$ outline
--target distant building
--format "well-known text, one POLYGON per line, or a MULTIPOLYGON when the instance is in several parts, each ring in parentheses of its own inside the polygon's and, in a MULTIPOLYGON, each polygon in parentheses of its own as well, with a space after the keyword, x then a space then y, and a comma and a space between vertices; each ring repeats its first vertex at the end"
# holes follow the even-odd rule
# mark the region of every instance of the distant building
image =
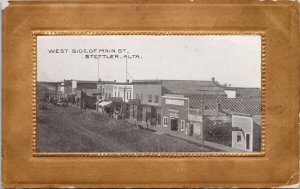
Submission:
POLYGON ((76 89, 97 89, 97 85, 99 81, 95 81, 81 80, 72 80, 75 81, 76 84, 73 83, 74 88, 76 85, 76 89))
POLYGON ((259 88, 242 87, 241 87, 226 87, 225 93, 226 92, 230 97, 234 92, 235 96, 234 98, 260 98, 261 96, 261 89, 259 88))
POLYGON ((73 81, 71 80, 64 80, 63 90, 64 88, 63 92, 64 91, 63 93, 65 97, 67 97, 71 95, 74 95, 74 89, 76 88, 72 88, 72 85, 73 81))
POLYGON ((220 106, 224 111, 241 113, 249 115, 260 115, 261 113, 261 99, 259 98, 205 98, 193 97, 195 98, 190 98, 190 101, 191 107, 203 110, 217 110, 220 106))
POLYGON ((161 124, 161 114, 162 92, 162 86, 161 81, 155 80, 141 80, 137 81, 132 81, 133 87, 133 99, 129 101, 130 107, 130 120, 135 122, 135 124, 143 125, 147 126, 148 125, 156 126, 161 124))
POLYGON ((49 101, 54 98, 56 98, 62 94, 57 90, 58 88, 58 83, 54 82, 37 82, 37 98, 40 100, 45 100, 49 101))
POLYGON ((226 97, 223 87, 220 87, 219 83, 213 78, 209 81, 185 80, 133 80, 133 100, 131 100, 130 112, 132 112, 130 118, 137 124, 144 126, 152 126, 161 125, 162 121, 161 117, 162 113, 162 108, 165 104, 162 104, 162 99, 164 95, 180 95, 186 97, 192 96, 197 97, 226 97))
POLYGON ((111 82, 107 81, 105 82, 99 82, 98 86, 97 86, 99 91, 100 90, 102 94, 102 101, 107 101, 109 102, 104 104, 108 106, 112 106, 112 108, 109 108, 109 112, 111 115, 112 113, 115 118, 119 118, 128 119, 130 116, 130 107, 128 103, 129 101, 133 99, 133 84, 128 81, 123 83, 114 81, 115 82, 111 82))
POLYGON ((82 98, 82 93, 81 89, 76 89, 75 92, 75 101, 77 106, 80 106, 82 98))
POLYGON ((192 108, 199 109, 203 111, 203 118, 208 120, 214 124, 221 124, 230 123, 231 127, 231 147, 237 149, 247 151, 260 151, 261 133, 261 102, 260 98, 251 98, 246 98, 194 98, 190 99, 190 107, 192 108))
POLYGON ((236 90, 232 89, 226 89, 225 92, 227 96, 227 98, 236 98, 237 94, 236 96, 236 90))
POLYGON ((95 90, 97 89, 97 85, 98 81, 90 81, 80 80, 76 80, 70 79, 72 80, 64 80, 63 84, 62 82, 61 85, 61 90, 64 98, 65 98, 70 102, 78 104, 81 103, 86 103, 87 99, 86 101, 87 98, 85 98, 85 102, 82 101, 83 96, 82 93, 83 92, 88 96, 89 91, 93 91, 94 95, 97 99, 99 96, 99 94, 96 95, 97 92, 95 90))
POLYGON ((248 116, 234 115, 233 113, 232 118, 232 129, 233 127, 232 134, 232 148, 248 151, 260 151, 261 136, 260 119, 261 116, 248 116), (258 119, 259 121, 256 120, 258 119))
POLYGON ((203 112, 199 109, 190 107, 190 99, 183 95, 165 94, 162 98, 162 122, 160 130, 170 134, 174 134, 191 137, 199 141, 199 142, 203 140, 203 112))
POLYGON ((179 94, 190 97, 194 96, 197 97, 226 97, 225 89, 214 79, 216 78, 212 78, 212 80, 205 81, 193 80, 162 80, 163 92, 163 94, 179 94))
MULTIPOLYGON (((185 130, 185 134, 193 137, 200 140, 204 140, 203 125, 203 116, 204 116, 202 111, 198 109, 195 109, 189 108, 188 113, 188 120, 186 124, 185 130)), ((185 124, 181 122, 181 130, 183 130, 183 125, 185 124)))
POLYGON ((59 84, 59 88, 60 86, 59 90, 60 90, 62 94, 62 98, 63 97, 67 96, 65 94, 64 86, 64 82, 63 82, 59 84))
POLYGON ((92 81, 80 80, 76 80, 70 79, 72 80, 65 80, 63 81, 64 85, 64 93, 69 94, 73 93, 75 90, 76 89, 96 89, 97 87, 97 85, 98 81, 92 81))
POLYGON ((113 96, 113 86, 115 83, 116 82, 108 81, 99 81, 97 85, 98 92, 101 93, 101 100, 107 100, 113 96))
POLYGON ((112 97, 115 97, 120 98, 124 101, 122 102, 129 102, 130 99, 133 99, 133 84, 128 82, 129 83, 115 83, 113 86, 113 90, 112 97))
POLYGON ((79 90, 81 91, 81 107, 84 108, 89 108, 96 109, 96 103, 98 99, 99 94, 97 89, 83 89, 79 90))

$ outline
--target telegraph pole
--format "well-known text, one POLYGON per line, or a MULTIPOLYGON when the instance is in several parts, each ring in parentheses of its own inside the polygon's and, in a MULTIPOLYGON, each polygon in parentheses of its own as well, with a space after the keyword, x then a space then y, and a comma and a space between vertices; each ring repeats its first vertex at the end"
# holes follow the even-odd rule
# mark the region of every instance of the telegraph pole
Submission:
POLYGON ((99 73, 100 75, 99 71, 100 73, 99 68, 99 57, 98 60, 98 82, 100 78, 100 76, 99 73))
MULTIPOLYGON (((127 55, 126 58, 126 81, 125 81, 126 83, 128 78, 127 77, 128 69, 127 71, 128 67, 128 59, 127 61, 128 57, 127 55)), ((128 53, 128 52, 127 51, 127 53, 128 53)))
POLYGON ((127 68, 128 70, 127 66, 128 62, 127 59, 127 55, 126 58, 126 66, 125 73, 126 71, 125 78, 126 76, 125 81, 124 90, 124 94, 123 99, 124 97, 123 106, 123 119, 125 123, 126 106, 126 102, 125 104, 126 98, 126 90, 127 76, 127 71, 128 73, 127 68))
POLYGON ((202 135, 202 147, 204 147, 204 121, 203 117, 204 113, 204 109, 203 105, 204 107, 203 98, 203 94, 201 94, 201 112, 202 116, 201 114, 202 118, 202 127, 201 131, 202 135))

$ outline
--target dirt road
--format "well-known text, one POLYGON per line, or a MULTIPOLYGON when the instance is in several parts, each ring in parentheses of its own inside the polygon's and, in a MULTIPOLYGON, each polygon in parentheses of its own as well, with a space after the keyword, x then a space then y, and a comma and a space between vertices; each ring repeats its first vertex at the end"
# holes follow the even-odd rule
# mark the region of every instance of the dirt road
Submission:
POLYGON ((47 104, 44 109, 38 109, 37 134, 37 147, 39 152, 177 152, 175 151, 184 152, 209 151, 186 141, 159 133, 148 130, 141 129, 135 126, 125 123, 121 120, 115 120, 111 118, 105 117, 98 113, 87 111, 74 107, 57 107, 51 104, 47 104))

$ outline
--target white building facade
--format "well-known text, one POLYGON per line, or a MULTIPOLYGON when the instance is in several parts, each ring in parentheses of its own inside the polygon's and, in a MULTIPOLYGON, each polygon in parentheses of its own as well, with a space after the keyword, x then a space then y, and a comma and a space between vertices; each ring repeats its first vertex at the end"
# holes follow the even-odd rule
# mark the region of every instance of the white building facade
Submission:
POLYGON ((113 85, 113 97, 122 98, 123 102, 129 102, 129 100, 133 99, 133 85, 131 84, 117 84, 113 85))

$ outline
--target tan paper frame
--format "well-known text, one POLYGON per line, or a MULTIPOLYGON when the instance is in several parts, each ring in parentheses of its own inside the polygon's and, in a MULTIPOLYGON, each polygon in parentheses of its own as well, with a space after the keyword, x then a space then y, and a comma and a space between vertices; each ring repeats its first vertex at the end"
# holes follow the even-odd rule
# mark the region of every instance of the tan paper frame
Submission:
POLYGON ((297 47, 299 50, 299 40, 297 16, 299 16, 297 3, 282 1, 276 3, 247 0, 240 2, 234 0, 229 2, 220 0, 194 2, 190 1, 175 0, 162 2, 158 1, 140 2, 134 0, 121 2, 106 1, 44 2, 12 2, 9 8, 4 11, 3 54, 3 149, 3 182, 5 187, 61 187, 65 186, 84 187, 220 187, 238 186, 243 187, 268 187, 294 183, 298 182, 298 124, 298 64, 297 47), (262 39, 261 63, 262 79, 262 152, 250 152, 168 153, 36 153, 36 39, 37 35, 164 35, 168 33, 174 35, 261 35, 262 39), (95 22, 94 18, 102 18, 107 14, 111 15, 108 19, 95 22), (54 19, 55 15, 61 15, 63 19, 54 19), (127 25, 123 23, 122 17, 128 19, 127 25), (288 63, 289 67, 281 65, 283 61, 288 63), (169 18, 161 18, 169 14, 174 16, 169 18), (280 81, 275 79, 284 75, 280 81), (250 14, 241 14, 242 10, 250 14), (236 22, 231 22, 234 17, 236 22), (89 14, 89 10, 95 13, 89 14), (192 19, 193 25, 189 24, 192 19))

